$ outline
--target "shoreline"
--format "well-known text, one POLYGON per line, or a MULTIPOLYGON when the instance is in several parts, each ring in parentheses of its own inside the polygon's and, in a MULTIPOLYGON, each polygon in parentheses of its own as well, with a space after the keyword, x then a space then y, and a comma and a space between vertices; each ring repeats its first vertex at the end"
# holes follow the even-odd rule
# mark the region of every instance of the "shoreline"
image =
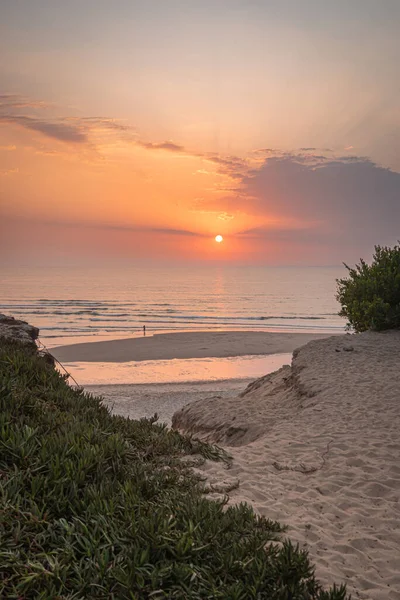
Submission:
POLYGON ((222 358, 253 355, 257 356, 273 354, 288 353, 312 340, 327 338, 333 335, 328 333, 302 333, 251 331, 243 331, 191 332, 167 333, 143 337, 135 337, 106 341, 79 343, 54 347, 51 352, 57 360, 64 363, 77 362, 105 362, 111 363, 136 362, 158 360, 207 358, 222 358))

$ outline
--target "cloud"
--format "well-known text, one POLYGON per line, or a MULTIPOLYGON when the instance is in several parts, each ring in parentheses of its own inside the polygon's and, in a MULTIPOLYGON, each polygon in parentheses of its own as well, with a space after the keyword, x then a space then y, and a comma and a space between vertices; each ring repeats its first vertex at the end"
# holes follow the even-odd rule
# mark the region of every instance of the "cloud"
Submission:
POLYGON ((325 244, 328 241, 332 241, 333 236, 329 235, 327 240, 327 232, 318 230, 312 227, 297 228, 299 229, 280 227, 278 228, 257 227, 238 232, 238 237, 242 238, 255 240, 260 239, 270 241, 286 243, 297 243, 316 242, 325 244))
POLYGON ((184 230, 167 228, 143 228, 139 231, 147 232, 163 234, 170 235, 178 236, 199 237, 205 237, 204 235, 199 233, 188 230, 184 230))
POLYGON ((2 177, 13 175, 18 173, 20 169, 16 168, 12 168, 14 169, 6 169, 0 170, 0 176, 4 176, 2 177))
POLYGON ((110 130, 118 133, 133 132, 132 127, 117 120, 106 117, 95 117, 49 116, 49 112, 54 106, 46 102, 33 100, 17 94, 1 94, 0 99, 0 122, 17 125, 26 129, 38 132, 49 138, 68 143, 81 144, 88 144, 91 133, 101 130, 110 130), (21 109, 31 109, 27 115, 25 110, 21 109), (46 111, 44 117, 42 110, 46 111))
MULTIPOLYGON (((117 224, 97 222, 91 222, 61 221, 54 219, 46 219, 33 217, 17 216, 5 213, 4 215, 10 222, 31 224, 34 223, 39 223, 44 226, 69 228, 77 230, 96 230, 102 232, 124 232, 142 234, 155 234, 171 236, 188 237, 209 237, 200 233, 185 229, 156 227, 131 225, 117 224)), ((18 172, 18 169, 14 169, 9 172, 0 173, 0 175, 6 175, 11 173, 18 172)))
MULTIPOLYGON (((217 197, 213 200, 201 200, 193 205, 194 212, 208 213, 219 219, 229 221, 242 213, 260 222, 259 226, 241 233, 241 237, 271 240, 284 244, 295 241, 317 247, 331 245, 332 253, 343 246, 360 248, 377 243, 392 243, 399 237, 398 226, 400 219, 400 174, 381 167, 365 157, 350 154, 351 146, 341 149, 342 155, 336 156, 332 150, 305 146, 295 153, 267 147, 252 151, 246 158, 230 155, 224 156, 214 152, 198 152, 170 140, 155 142, 140 139, 133 127, 119 120, 100 116, 53 116, 46 102, 31 100, 15 94, 2 94, 0 98, 0 122, 13 124, 62 142, 101 150, 106 147, 110 135, 151 152, 166 152, 172 155, 192 157, 204 163, 196 172, 200 174, 217 173, 225 177, 218 183, 212 182, 206 191, 217 197)), ((176 235, 198 235, 193 232, 176 229, 153 229, 153 233, 176 235)), ((40 152, 53 153, 55 148, 43 148, 40 152)))
POLYGON ((166 228, 144 226, 103 224, 90 224, 86 225, 86 224, 82 227, 92 227, 98 229, 112 230, 121 231, 127 231, 139 233, 145 233, 165 235, 176 236, 199 237, 203 237, 203 235, 193 231, 184 229, 166 228))
POLYGON ((269 155, 270 154, 277 154, 280 152, 276 149, 270 148, 261 148, 253 151, 253 154, 269 155))
POLYGON ((208 215, 219 220, 224 221, 230 221, 234 219, 236 215, 228 213, 224 211, 223 212, 216 210, 201 210, 201 199, 197 199, 194 204, 194 208, 192 208, 191 212, 198 214, 208 215))
POLYGON ((50 118, 49 114, 54 114, 54 105, 41 101, 33 100, 18 94, 1 94, 0 99, 0 123, 14 124, 25 129, 38 132, 47 137, 63 142, 83 145, 90 145, 92 150, 98 150, 99 156, 109 142, 108 136, 100 137, 108 131, 127 142, 149 151, 160 151, 200 159, 216 165, 218 174, 229 176, 233 179, 241 179, 248 167, 246 160, 233 156, 222 156, 216 153, 204 153, 191 150, 170 140, 165 140, 160 142, 148 141, 139 138, 134 127, 119 120, 101 116, 59 116, 55 115, 50 118), (21 109, 30 109, 29 113, 25 110, 21 109), (43 116, 43 110, 47 111, 43 116))
POLYGON ((359 257, 366 248, 372 248, 374 244, 394 244, 399 237, 400 207, 400 173, 381 167, 365 157, 351 156, 328 157, 322 154, 285 154, 266 158, 260 166, 251 169, 240 180, 235 190, 223 198, 202 203, 201 209, 226 211, 231 214, 241 212, 260 220, 260 227, 242 232, 242 237, 256 237, 268 240, 293 241, 314 243, 316 249, 321 244, 330 245, 333 255, 339 255, 342 246, 353 248, 359 257))
POLYGON ((187 153, 187 150, 182 146, 174 143, 170 141, 166 141, 159 143, 146 142, 140 141, 136 141, 137 145, 149 150, 163 150, 171 152, 182 153, 187 153))
POLYGON ((84 128, 89 129, 97 128, 100 129, 108 129, 123 132, 130 132, 134 131, 134 128, 115 119, 104 117, 65 117, 63 120, 67 122, 73 122, 84 128))
POLYGON ((256 212, 275 211, 280 213, 295 215, 300 221, 323 220, 328 227, 332 222, 350 222, 355 225, 369 220, 372 227, 375 216, 385 217, 390 221, 396 213, 400 215, 400 174, 380 167, 368 159, 353 156, 333 159, 318 156, 309 161, 296 155, 268 159, 259 169, 252 171, 242 179, 240 187, 241 194, 246 196, 247 206, 256 212))
POLYGON ((0 109, 5 110, 12 110, 24 108, 39 109, 46 109, 52 107, 53 105, 44 101, 40 101, 32 100, 23 96, 19 94, 0 94, 0 109))
MULTIPOLYGON (((47 109, 51 107, 47 102, 31 100, 16 94, 1 94, 0 99, 0 123, 14 124, 29 130, 38 132, 49 138, 64 142, 83 145, 88 144, 95 135, 107 130, 114 133, 124 135, 124 139, 147 150, 154 151, 162 151, 197 156, 184 147, 169 140, 160 142, 143 141, 137 138, 135 129, 131 126, 118 120, 107 117, 97 116, 76 117, 72 116, 55 116, 51 118, 39 114, 36 109, 47 109), (22 114, 21 109, 31 108, 31 114, 22 114), (134 134, 136 136, 127 138, 125 134, 134 134)), ((216 160, 217 156, 209 159, 216 160)))
POLYGON ((219 214, 217 218, 220 220, 225 221, 230 221, 235 218, 235 216, 226 212, 223 212, 219 214))
POLYGON ((53 122, 26 116, 18 115, 6 114, 4 115, 0 115, 0 122, 15 124, 27 129, 39 132, 46 136, 63 142, 84 143, 88 141, 87 133, 78 126, 60 122, 53 122))

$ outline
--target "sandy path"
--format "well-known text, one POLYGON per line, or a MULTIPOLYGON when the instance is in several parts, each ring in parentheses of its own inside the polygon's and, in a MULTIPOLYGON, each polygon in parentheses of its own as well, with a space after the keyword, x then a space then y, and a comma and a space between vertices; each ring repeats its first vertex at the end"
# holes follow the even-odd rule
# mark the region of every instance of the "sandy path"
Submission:
POLYGON ((229 332, 187 332, 160 334, 148 337, 76 344, 52 348, 51 353, 62 362, 119 362, 195 358, 218 357, 227 357, 251 355, 261 355, 292 352, 295 348, 313 339, 326 338, 328 334, 298 333, 278 333, 254 331, 233 331, 229 332))
POLYGON ((240 481, 239 487, 230 493, 230 502, 248 501, 262 514, 289 524, 288 536, 308 548, 316 567, 317 577, 325 584, 347 581, 349 591, 356 598, 379 600, 400 600, 400 331, 383 334, 368 333, 357 336, 342 336, 312 342, 295 353, 292 366, 259 380, 245 393, 235 399, 214 399, 192 404, 175 415, 174 425, 226 446, 233 456, 232 468, 225 470, 220 465, 206 464, 206 473, 210 481, 215 483, 240 481))
POLYGON ((244 383, 239 380, 234 381, 185 383, 179 384, 146 384, 138 385, 120 384, 111 386, 105 385, 87 385, 84 390, 103 397, 105 404, 111 408, 113 413, 132 419, 148 418, 152 417, 157 413, 160 423, 165 423, 170 427, 173 414, 189 402, 200 401, 213 396, 228 398, 234 398, 243 389, 244 383))

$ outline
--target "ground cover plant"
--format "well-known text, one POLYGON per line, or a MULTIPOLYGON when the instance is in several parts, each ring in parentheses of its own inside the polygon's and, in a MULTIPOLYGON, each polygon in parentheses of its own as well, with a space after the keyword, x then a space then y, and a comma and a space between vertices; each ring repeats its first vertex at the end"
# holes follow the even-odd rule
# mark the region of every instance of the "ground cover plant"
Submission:
POLYGON ((0 340, 0 597, 21 600, 102 599, 129 600, 174 598, 185 599, 300 599, 341 600, 347 597, 344 588, 323 591, 316 582, 307 554, 287 541, 276 542, 283 530, 279 524, 256 516, 247 504, 227 509, 222 502, 209 501, 202 493, 200 483, 180 458, 193 454, 216 460, 225 459, 221 451, 178 434, 149 420, 133 421, 111 415, 98 399, 71 388, 60 374, 32 349, 0 340))
POLYGON ((342 307, 339 314, 348 319, 348 328, 358 332, 369 330, 381 331, 400 327, 400 246, 396 244, 393 248, 376 246, 372 262, 369 266, 362 258, 359 264, 352 268, 345 264, 349 274, 348 278, 337 279, 337 299, 342 307))

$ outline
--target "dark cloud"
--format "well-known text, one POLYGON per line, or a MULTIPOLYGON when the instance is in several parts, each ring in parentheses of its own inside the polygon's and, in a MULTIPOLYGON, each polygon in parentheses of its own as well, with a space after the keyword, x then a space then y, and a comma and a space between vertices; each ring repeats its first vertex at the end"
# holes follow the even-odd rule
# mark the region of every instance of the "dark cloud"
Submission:
POLYGON ((400 173, 383 168, 366 158, 356 156, 335 158, 319 155, 311 157, 293 154, 267 158, 259 168, 253 168, 243 177, 235 192, 221 200, 210 203, 202 207, 245 213, 257 216, 264 222, 271 219, 275 224, 265 228, 249 230, 241 234, 245 237, 256 237, 284 241, 291 240, 314 242, 316 249, 318 244, 331 244, 335 255, 342 245, 352 249, 361 255, 365 248, 370 248, 375 244, 393 244, 399 238, 400 208, 400 173))
POLYGON ((384 220, 390 228, 395 215, 400 216, 400 174, 380 167, 368 159, 353 157, 351 161, 339 159, 318 161, 317 164, 308 164, 296 155, 268 159, 258 170, 254 170, 242 179, 240 188, 249 200, 252 210, 257 212, 278 211, 305 221, 313 220, 324 221, 327 227, 334 223, 349 223, 353 226, 367 224, 371 227, 380 227, 379 222, 384 220))
POLYGON ((9 114, 0 115, 0 122, 11 123, 18 125, 27 129, 39 132, 48 137, 56 139, 65 142, 84 143, 88 140, 86 132, 81 130, 79 126, 66 123, 54 122, 44 120, 26 116, 22 116, 9 114))

